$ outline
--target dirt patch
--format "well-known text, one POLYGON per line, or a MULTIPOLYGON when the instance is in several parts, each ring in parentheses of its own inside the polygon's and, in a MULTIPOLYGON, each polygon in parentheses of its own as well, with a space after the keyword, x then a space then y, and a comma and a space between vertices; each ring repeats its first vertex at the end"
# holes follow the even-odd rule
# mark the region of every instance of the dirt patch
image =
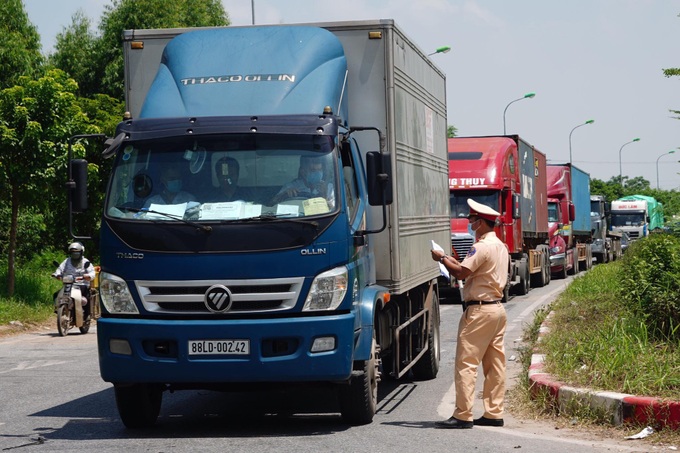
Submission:
POLYGON ((24 323, 16 321, 13 321, 7 324, 0 325, 0 338, 3 338, 15 335, 29 333, 51 331, 49 330, 57 331, 56 319, 51 318, 41 323, 24 323))

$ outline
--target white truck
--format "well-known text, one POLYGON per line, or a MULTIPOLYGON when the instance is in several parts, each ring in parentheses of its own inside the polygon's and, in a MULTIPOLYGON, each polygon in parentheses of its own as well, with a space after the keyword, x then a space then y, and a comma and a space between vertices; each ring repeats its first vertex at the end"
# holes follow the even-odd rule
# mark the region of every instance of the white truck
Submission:
POLYGON ((626 232, 632 241, 645 237, 654 230, 663 227, 664 222, 663 207, 655 198, 641 195, 632 195, 612 201, 611 206, 611 226, 612 230, 617 231, 626 232))

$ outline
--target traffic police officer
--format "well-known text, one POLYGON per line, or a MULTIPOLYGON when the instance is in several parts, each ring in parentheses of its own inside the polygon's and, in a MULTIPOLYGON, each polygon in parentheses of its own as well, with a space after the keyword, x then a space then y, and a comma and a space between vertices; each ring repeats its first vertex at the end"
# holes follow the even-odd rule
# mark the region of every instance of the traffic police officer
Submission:
POLYGON ((463 291, 463 313, 459 323, 455 365, 455 380, 456 406, 452 418, 435 422, 435 426, 443 428, 468 429, 474 425, 489 426, 503 426, 503 417, 506 371, 504 337, 507 321, 507 315, 501 302, 508 276, 509 256, 507 247, 496 235, 493 229, 500 213, 489 207, 468 198, 467 202, 470 209, 468 218, 477 240, 462 263, 440 251, 432 250, 432 258, 442 263, 456 279, 465 280, 463 291), (483 391, 484 415, 474 420, 472 414, 478 365, 482 363, 485 377, 483 391))

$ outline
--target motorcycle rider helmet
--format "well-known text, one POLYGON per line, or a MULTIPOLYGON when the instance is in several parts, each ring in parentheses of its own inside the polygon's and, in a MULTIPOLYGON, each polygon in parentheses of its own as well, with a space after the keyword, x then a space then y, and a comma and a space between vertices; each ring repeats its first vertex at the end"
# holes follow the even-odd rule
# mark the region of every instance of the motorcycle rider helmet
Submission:
POLYGON ((84 247, 81 243, 77 242, 76 242, 69 244, 68 251, 70 256, 72 260, 77 261, 78 261, 83 257, 84 251, 84 247))

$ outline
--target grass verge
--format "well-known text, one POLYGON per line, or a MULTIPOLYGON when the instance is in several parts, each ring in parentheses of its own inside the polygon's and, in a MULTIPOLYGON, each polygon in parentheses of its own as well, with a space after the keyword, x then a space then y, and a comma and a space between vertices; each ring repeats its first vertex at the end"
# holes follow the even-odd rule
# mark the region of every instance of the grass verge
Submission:
MULTIPOLYGON (((11 298, 4 296, 0 296, 0 336, 24 331, 46 323, 54 316, 54 311, 52 295, 60 286, 59 282, 49 277, 49 273, 29 267, 17 269, 15 276, 15 296, 11 298)), ((0 277, 2 281, 7 282, 7 276, 3 273, 0 277)), ((8 293, 5 288, 4 294, 8 293)))
MULTIPOLYGON (((528 374, 532 354, 537 353, 545 354, 544 369, 558 380, 575 387, 586 387, 598 391, 610 391, 680 401, 680 349, 677 341, 659 339, 650 333, 641 315, 631 308, 622 296, 620 282, 623 263, 616 262, 594 266, 590 272, 577 277, 553 303, 536 313, 533 323, 525 328, 520 356, 523 372, 509 399, 515 413, 533 419, 551 417, 557 425, 594 429, 609 429, 609 436, 622 437, 638 432, 641 426, 612 427, 607 416, 576 400, 570 402, 570 407, 561 414, 548 395, 530 394, 528 374), (550 331, 538 342, 538 330, 549 312, 553 312, 550 322, 550 331)), ((664 430, 647 439, 652 445, 680 444, 680 432, 664 430)))

